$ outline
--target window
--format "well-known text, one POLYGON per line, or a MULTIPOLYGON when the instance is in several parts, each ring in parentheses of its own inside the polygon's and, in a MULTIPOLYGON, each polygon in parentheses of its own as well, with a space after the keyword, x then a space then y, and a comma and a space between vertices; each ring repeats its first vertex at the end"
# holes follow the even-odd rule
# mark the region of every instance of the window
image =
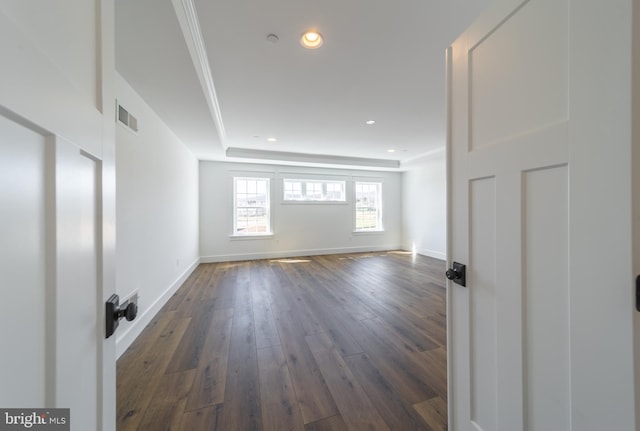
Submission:
POLYGON ((382 214, 381 183, 371 182, 355 182, 355 231, 379 231, 383 230, 382 223, 382 214))
POLYGON ((234 177, 234 235, 266 235, 271 234, 269 178, 254 178, 234 177))
POLYGON ((324 202, 346 202, 345 181, 323 180, 283 179, 283 185, 284 195, 283 197, 284 201, 301 201, 324 202))

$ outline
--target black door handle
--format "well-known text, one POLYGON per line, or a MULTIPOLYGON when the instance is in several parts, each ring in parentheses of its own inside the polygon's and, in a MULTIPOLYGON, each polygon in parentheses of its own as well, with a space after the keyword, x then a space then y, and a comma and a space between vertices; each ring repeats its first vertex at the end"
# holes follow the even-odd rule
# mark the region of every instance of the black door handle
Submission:
POLYGON ((119 324, 119 320, 124 317, 127 321, 131 321, 136 318, 138 309, 136 303, 127 301, 120 306, 119 301, 119 296, 113 293, 106 303, 106 314, 105 312, 106 323, 105 338, 109 338, 115 331, 119 324))
POLYGON ((638 275, 636 279, 636 310, 639 311, 640 311, 640 275, 638 275))
POLYGON ((453 267, 447 270, 445 274, 447 279, 451 280, 456 283, 462 286, 466 286, 466 269, 465 265, 457 262, 453 262, 453 267))

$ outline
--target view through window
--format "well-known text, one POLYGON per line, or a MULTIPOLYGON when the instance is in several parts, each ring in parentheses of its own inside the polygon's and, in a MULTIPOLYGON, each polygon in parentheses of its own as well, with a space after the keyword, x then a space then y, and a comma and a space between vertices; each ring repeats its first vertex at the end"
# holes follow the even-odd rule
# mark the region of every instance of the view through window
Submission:
POLYGON ((382 213, 381 208, 382 204, 381 191, 381 183, 373 182, 355 182, 355 231, 378 231, 382 230, 382 213))
POLYGON ((284 195, 283 197, 284 201, 297 201, 328 202, 346 202, 345 181, 326 180, 292 179, 283 179, 283 185, 284 195))
POLYGON ((254 178, 236 177, 234 180, 234 235, 263 235, 271 233, 269 179, 267 178, 254 178))

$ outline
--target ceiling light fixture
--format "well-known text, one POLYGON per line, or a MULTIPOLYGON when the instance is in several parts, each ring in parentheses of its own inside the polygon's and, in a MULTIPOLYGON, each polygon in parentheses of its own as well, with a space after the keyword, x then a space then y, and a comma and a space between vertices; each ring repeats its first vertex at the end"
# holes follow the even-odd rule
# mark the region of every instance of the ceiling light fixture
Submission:
POLYGON ((279 37, 275 34, 271 33, 266 36, 266 40, 270 42, 275 44, 276 43, 279 41, 279 37))
POLYGON ((302 46, 308 49, 315 49, 320 47, 323 43, 323 39, 322 35, 318 32, 314 30, 308 30, 301 36, 300 42, 302 46))
POLYGON ((270 142, 276 142, 277 140, 277 139, 273 137, 271 137, 267 138, 267 141, 270 142))
POLYGON ((376 121, 374 120, 369 120, 365 122, 368 125, 372 125, 376 123, 376 121))
POLYGON ((388 149, 387 152, 390 153, 395 153, 396 150, 394 149, 388 149))

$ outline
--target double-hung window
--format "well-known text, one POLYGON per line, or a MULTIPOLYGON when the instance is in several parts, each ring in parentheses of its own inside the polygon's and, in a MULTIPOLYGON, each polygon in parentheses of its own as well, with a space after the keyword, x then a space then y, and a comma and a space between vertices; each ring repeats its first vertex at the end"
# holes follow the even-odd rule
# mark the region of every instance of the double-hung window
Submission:
POLYGON ((241 236, 250 235, 267 235, 271 234, 270 207, 270 182, 269 178, 234 177, 234 220, 233 235, 241 236))
POLYGON ((345 181, 329 180, 301 179, 283 179, 283 189, 284 193, 283 202, 346 202, 345 181))
POLYGON ((382 187, 382 183, 378 182, 356 182, 354 187, 355 189, 355 232, 379 231, 383 231, 382 220, 382 197, 381 193, 382 187))

